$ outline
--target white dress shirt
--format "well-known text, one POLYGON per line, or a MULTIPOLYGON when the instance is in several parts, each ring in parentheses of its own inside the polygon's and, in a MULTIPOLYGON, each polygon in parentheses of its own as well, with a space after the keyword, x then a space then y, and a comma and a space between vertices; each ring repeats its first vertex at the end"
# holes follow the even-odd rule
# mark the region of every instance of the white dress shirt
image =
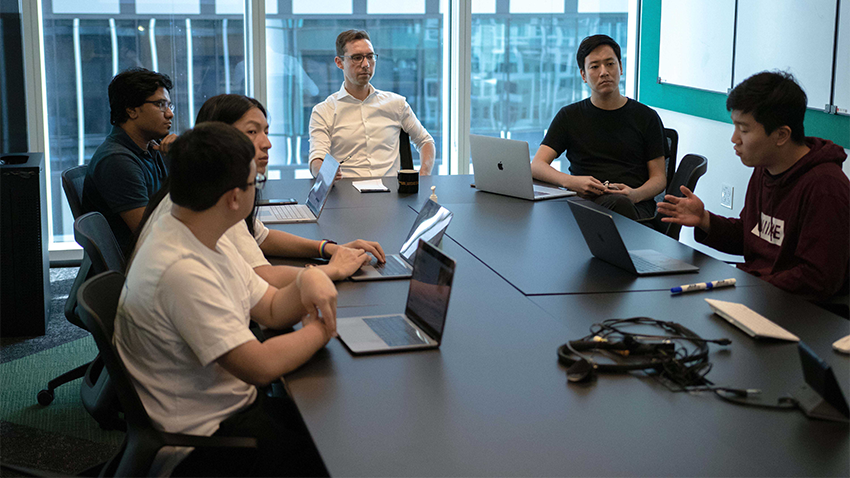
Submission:
POLYGON ((362 102, 349 94, 343 84, 339 91, 331 95, 324 101, 313 108, 309 127, 310 137, 309 159, 323 159, 328 153, 340 163, 340 170, 343 177, 377 177, 395 174, 400 167, 399 138, 400 129, 404 129, 419 150, 427 143, 435 142, 418 120, 404 97, 394 93, 377 90, 370 84, 371 92, 362 102))

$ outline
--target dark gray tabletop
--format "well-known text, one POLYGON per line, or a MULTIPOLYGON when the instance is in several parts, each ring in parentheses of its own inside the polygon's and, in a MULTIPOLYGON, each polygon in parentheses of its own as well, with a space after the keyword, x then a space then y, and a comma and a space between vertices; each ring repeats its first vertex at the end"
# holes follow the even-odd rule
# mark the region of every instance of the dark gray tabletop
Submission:
POLYGON ((699 266, 701 271, 693 273, 646 277, 638 277, 592 256, 566 200, 531 202, 496 196, 497 200, 476 204, 443 204, 456 215, 448 233, 456 241, 526 295, 573 293, 590 293, 651 290, 667 290, 678 285, 730 278, 736 278, 739 286, 759 285, 762 281, 729 265, 713 259, 649 228, 612 213, 627 249, 652 249, 669 256, 699 266))
MULTIPOLYGON (((339 476, 704 476, 847 476, 850 472, 850 429, 845 425, 810 420, 797 411, 786 412, 748 408, 727 403, 710 394, 673 393, 655 379, 641 374, 602 377, 590 385, 566 385, 565 368, 557 363, 557 346, 586 335, 589 325, 607 318, 641 315, 680 322, 706 338, 730 337, 734 343, 725 351, 711 345, 713 368, 708 377, 719 385, 762 389, 765 399, 785 394, 803 381, 795 345, 775 342, 757 343, 710 312, 704 297, 742 302, 797 334, 834 367, 845 394, 850 386, 850 358, 831 352, 831 342, 850 332, 850 323, 635 223, 616 217, 628 248, 652 248, 702 267, 701 273, 638 279, 591 257, 566 204, 561 200, 535 203, 479 192, 469 188, 470 177, 437 178, 439 200, 456 214, 441 248, 458 262, 443 344, 438 350, 355 357, 336 339, 298 370, 286 377, 287 385, 331 474, 339 476), (737 277, 739 287, 672 297, 667 289, 682 283, 737 277), (539 290, 556 295, 526 295, 539 290)), ((318 224, 273 226, 308 238, 330 238, 342 242, 358 238, 379 240, 387 252, 397 252, 428 192, 401 198, 397 193, 361 194, 337 185, 318 224)), ((403 312, 409 282, 397 280, 339 284, 339 317, 403 312)))

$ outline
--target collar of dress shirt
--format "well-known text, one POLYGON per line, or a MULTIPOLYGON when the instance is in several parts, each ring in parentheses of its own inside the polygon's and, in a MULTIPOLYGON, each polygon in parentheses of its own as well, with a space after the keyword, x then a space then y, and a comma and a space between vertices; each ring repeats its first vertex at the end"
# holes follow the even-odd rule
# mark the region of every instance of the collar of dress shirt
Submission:
MULTIPOLYGON (((338 99, 342 99, 347 96, 351 98, 356 101, 361 101, 351 95, 345 87, 345 82, 343 82, 340 89, 338 93, 338 99)), ((367 99, 373 95, 374 95, 378 92, 370 82, 369 87, 370 91, 366 98, 367 99)))

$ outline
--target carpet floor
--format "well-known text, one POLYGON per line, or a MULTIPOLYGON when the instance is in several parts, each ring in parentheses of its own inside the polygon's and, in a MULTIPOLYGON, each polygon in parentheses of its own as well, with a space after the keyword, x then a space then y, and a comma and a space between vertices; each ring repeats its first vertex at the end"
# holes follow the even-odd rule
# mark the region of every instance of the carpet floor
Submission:
MULTIPOLYGON (((42 470, 61 475, 76 474, 108 459, 115 451, 123 439, 123 432, 102 430, 84 409, 80 396, 80 379, 55 389, 55 399, 48 407, 37 404, 36 394, 47 385, 49 380, 94 358, 97 353, 93 338, 85 331, 67 322, 63 313, 64 303, 76 275, 77 268, 51 269, 51 289, 53 297, 46 335, 37 337, 0 338, 0 457, 3 463, 42 470)), ((15 476, 14 472, 2 470, 0 476, 15 476)))

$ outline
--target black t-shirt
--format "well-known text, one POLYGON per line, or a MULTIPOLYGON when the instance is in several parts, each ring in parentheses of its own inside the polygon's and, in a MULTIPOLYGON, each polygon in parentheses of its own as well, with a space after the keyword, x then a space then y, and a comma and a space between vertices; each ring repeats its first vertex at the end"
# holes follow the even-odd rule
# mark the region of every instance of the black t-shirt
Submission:
POLYGON ((565 150, 570 163, 569 172, 577 176, 592 176, 599 180, 625 184, 632 188, 641 187, 649 178, 647 162, 664 155, 664 136, 662 123, 655 110, 629 98, 624 106, 616 110, 605 110, 595 107, 588 98, 582 101, 563 107, 554 118, 542 143, 553 149, 559 157, 565 150))

